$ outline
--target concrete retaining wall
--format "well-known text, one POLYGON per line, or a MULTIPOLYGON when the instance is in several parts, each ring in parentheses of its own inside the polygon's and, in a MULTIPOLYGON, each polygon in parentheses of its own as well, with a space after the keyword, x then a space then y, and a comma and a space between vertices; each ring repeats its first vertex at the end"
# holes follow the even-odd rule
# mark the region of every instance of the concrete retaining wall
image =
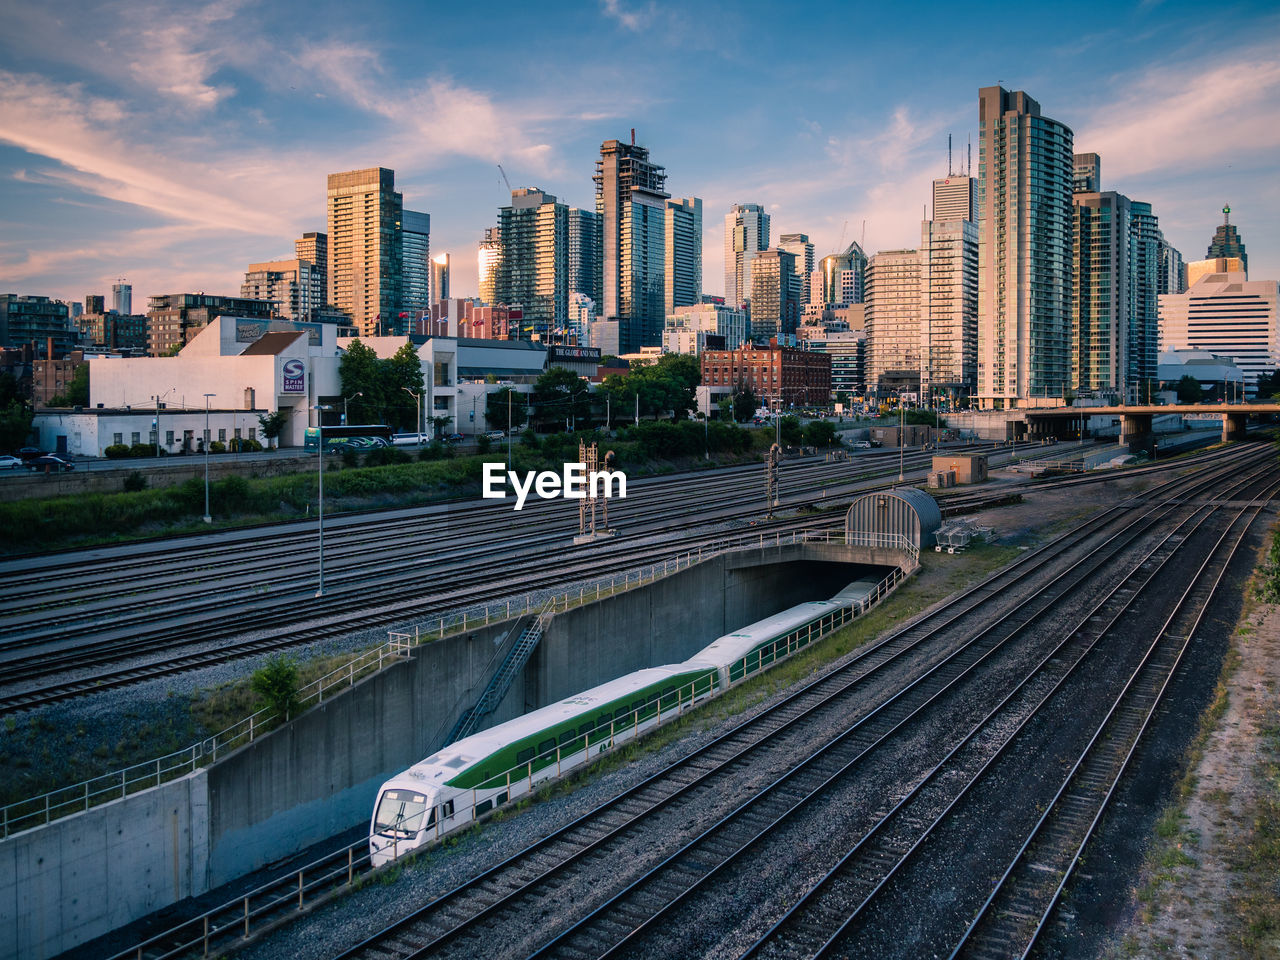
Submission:
POLYGON ((185 898, 204 892, 207 874, 208 802, 206 771, 198 771, 186 777, 12 837, 0 844, 0 957, 27 960, 51 957, 185 898))
MULTIPOLYGON (((198 895, 367 820, 381 782, 438 749, 464 709, 473 704, 515 640, 513 620, 422 646, 411 659, 394 665, 192 776, 0 841, 0 958, 47 958, 189 896, 198 895)), ((763 548, 712 558, 681 573, 554 617, 531 661, 486 725, 492 725, 639 668, 684 660, 722 634, 803 601, 828 597, 870 568, 837 562, 849 554, 817 544, 763 548)))

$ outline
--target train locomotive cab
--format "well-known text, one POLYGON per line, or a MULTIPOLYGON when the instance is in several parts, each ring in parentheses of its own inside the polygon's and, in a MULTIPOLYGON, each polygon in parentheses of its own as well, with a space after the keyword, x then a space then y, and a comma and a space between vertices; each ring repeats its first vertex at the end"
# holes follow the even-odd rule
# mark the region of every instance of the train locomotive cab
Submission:
POLYGON ((387 782, 381 789, 375 806, 370 835, 371 864, 376 867, 389 862, 452 829, 457 818, 454 799, 442 799, 442 791, 436 789, 424 790, 421 786, 400 780, 387 782))

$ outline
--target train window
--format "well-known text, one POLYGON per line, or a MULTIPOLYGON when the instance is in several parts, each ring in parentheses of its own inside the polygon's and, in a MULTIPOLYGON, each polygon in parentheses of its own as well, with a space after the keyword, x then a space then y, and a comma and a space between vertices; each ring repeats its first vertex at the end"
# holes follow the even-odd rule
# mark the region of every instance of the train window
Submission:
POLYGON ((539 743, 537 748, 540 755, 549 753, 554 750, 556 746, 556 742, 555 738, 549 738, 539 743))
POLYGON ((624 720, 630 717, 631 713, 630 709, 624 706, 619 708, 615 711, 614 718, 615 721, 619 721, 624 720))
POLYGON ((477 818, 490 811, 493 806, 493 801, 487 799, 477 804, 475 810, 475 815, 477 818))
POLYGON ((631 703, 631 712, 637 712, 643 709, 646 705, 646 701, 642 700, 636 700, 631 703))
POLYGON ((516 757, 516 764, 521 765, 525 764, 532 760, 534 756, 534 752, 533 748, 526 748, 517 752, 516 757))
POLYGON ((563 746, 577 739, 577 734, 571 730, 561 733, 558 738, 558 743, 563 746))
POLYGON ((428 815, 426 826, 427 830, 435 826, 437 818, 437 812, 436 808, 432 808, 428 815))
POLYGON ((579 728, 578 735, 582 737, 586 737, 594 731, 596 726, 592 721, 584 724, 579 728))
POLYGON ((441 805, 441 815, 442 819, 446 819, 454 815, 454 800, 449 800, 441 805))

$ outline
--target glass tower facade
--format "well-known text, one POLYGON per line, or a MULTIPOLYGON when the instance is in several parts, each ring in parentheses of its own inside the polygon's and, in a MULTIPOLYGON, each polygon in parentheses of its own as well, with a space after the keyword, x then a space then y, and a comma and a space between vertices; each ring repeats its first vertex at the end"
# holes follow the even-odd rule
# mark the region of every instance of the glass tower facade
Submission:
POLYGON ((407 333, 411 322, 430 310, 431 286, 433 268, 430 257, 430 216, 424 213, 405 210, 403 214, 402 229, 402 286, 401 307, 393 318, 392 328, 398 336, 407 333), (408 313, 409 317, 401 318, 399 313, 408 313))
POLYGON ((668 318, 677 307, 699 304, 702 288, 702 201, 698 198, 685 198, 676 200, 668 200, 666 205, 665 272, 664 312, 668 318))
POLYGON ((997 86, 979 90, 979 149, 978 172, 979 262, 978 394, 981 405, 986 409, 1059 404, 1071 379, 1073 133, 1067 126, 1041 115, 1039 104, 1023 92, 1011 92, 997 86))
POLYGON ((349 314, 362 336, 385 332, 400 311, 402 275, 402 195, 394 190, 394 171, 384 168, 370 168, 329 175, 327 184, 329 256, 328 302, 349 314))

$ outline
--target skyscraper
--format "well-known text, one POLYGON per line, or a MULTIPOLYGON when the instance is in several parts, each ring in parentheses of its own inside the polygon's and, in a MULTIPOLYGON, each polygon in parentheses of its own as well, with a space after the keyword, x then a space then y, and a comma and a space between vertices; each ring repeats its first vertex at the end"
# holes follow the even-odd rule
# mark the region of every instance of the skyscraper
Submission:
POLYGON ((749 203, 745 204, 735 204, 725 218, 725 297, 728 304, 739 307, 750 297, 752 288, 751 273, 751 260, 760 252, 770 247, 770 218, 761 205, 749 203))
POLYGON ((1027 95, 997 86, 982 88, 979 95, 979 276, 978 393, 982 407, 998 409, 1032 405, 1057 405, 1067 389, 1071 368, 1071 305, 1073 134, 1069 127, 1041 115, 1039 104, 1027 95))
POLYGON ((495 277, 494 298, 499 303, 523 305, 525 330, 544 339, 553 331, 566 329, 568 319, 568 207, 554 196, 535 188, 523 188, 512 191, 510 204, 501 208, 499 214, 499 229, 503 242, 495 277))
POLYGON ((1148 399, 1151 385, 1158 377, 1159 334, 1158 329, 1158 301, 1162 252, 1164 238, 1150 203, 1130 200, 1130 235, 1132 299, 1132 310, 1129 328, 1128 367, 1126 374, 1130 399, 1140 401, 1148 399))
POLYGON ((1243 271, 1247 274, 1248 266, 1245 245, 1240 238, 1237 228, 1231 224, 1229 219, 1230 211, 1229 205, 1225 205, 1222 210, 1224 217, 1223 223, 1217 229, 1207 251, 1207 258, 1239 258, 1243 271))
POLYGON ((430 255, 430 217, 427 213, 404 210, 402 222, 402 278, 400 302, 392 318, 391 328, 398 335, 407 333, 412 322, 430 310, 432 270, 430 255), (401 318, 400 313, 407 313, 409 317, 401 318))
POLYGON ((118 313, 127 315, 132 313, 131 302, 132 286, 122 280, 112 285, 112 291, 113 309, 118 313))
POLYGON ((843 252, 823 257, 818 265, 820 297, 816 298, 811 294, 811 303, 819 302, 823 307, 864 302, 866 270, 868 259, 860 246, 855 240, 843 252))
POLYGON ((867 343, 867 388, 876 390, 878 396, 887 397, 901 390, 919 392, 922 366, 921 343, 921 281, 920 258, 917 250, 880 251, 870 258, 867 269, 865 324, 867 343))
POLYGON ((1073 154, 1073 193, 1096 193, 1101 192, 1100 157, 1097 153, 1073 154))
MULTIPOLYGON (((921 285, 921 394, 931 397, 944 394, 955 397, 971 394, 976 385, 978 225, 970 219, 936 219, 923 221, 919 253, 921 285)), ((935 193, 935 211, 940 206, 935 193)))
POLYGON ((976 181, 973 177, 958 175, 950 175, 945 178, 934 179, 932 187, 932 219, 937 222, 966 220, 977 223, 976 195, 976 181))
POLYGON ((1086 391, 1118 394, 1123 402, 1131 381, 1132 364, 1134 292, 1131 202, 1125 195, 1111 192, 1076 192, 1073 197, 1073 228, 1072 363, 1071 386, 1086 391))
POLYGON ((702 199, 692 197, 667 201, 666 208, 664 281, 665 285, 664 312, 666 317, 672 316, 676 307, 698 304, 702 291, 702 199))
POLYGON ((814 255, 814 245, 804 233, 782 234, 778 244, 779 249, 792 253, 796 259, 794 274, 797 282, 796 295, 801 306, 809 304, 811 299, 809 279, 814 271, 815 266, 814 255))
POLYGON ((1232 358, 1244 373, 1247 394, 1255 394, 1257 375, 1280 368, 1280 284, 1273 280, 1252 281, 1241 271, 1225 271, 1203 275, 1185 294, 1159 296, 1160 349, 1165 350, 1180 348, 1202 349, 1217 355, 1232 358))
POLYGON ((318 232, 307 232, 295 241, 295 259, 307 261, 311 266, 311 280, 310 301, 317 307, 324 306, 328 301, 328 234, 318 232))
POLYGON ((329 302, 349 314, 362 335, 372 335, 389 328, 399 312, 403 267, 402 222, 403 206, 401 194, 394 190, 394 171, 379 167, 328 175, 329 302))
POLYGON ((1158 294, 1163 295, 1184 293, 1187 288, 1185 263, 1180 251, 1173 247, 1162 238, 1162 244, 1160 252, 1159 288, 1158 294))
POLYGON ((752 340, 766 344, 770 338, 795 333, 800 312, 794 280, 796 258, 792 253, 775 248, 757 252, 752 262, 750 298, 751 302, 750 333, 752 340))
POLYGON ((602 279, 600 218, 596 213, 571 206, 568 211, 568 288, 570 293, 579 292, 591 299, 594 305, 599 305, 602 297, 600 286, 602 279))
POLYGON ((485 229, 483 238, 479 244, 477 261, 478 273, 478 295, 481 301, 488 306, 496 304, 495 295, 497 271, 502 254, 502 245, 500 228, 494 227, 485 229))
POLYGON ((602 252, 601 314, 605 320, 618 319, 622 348, 626 352, 660 344, 664 324, 666 199, 664 168, 650 162, 648 149, 634 145, 634 133, 630 145, 614 139, 603 142, 594 177, 597 213, 601 220, 602 252))
POLYGON ((245 298, 272 301, 280 315, 295 321, 309 321, 323 304, 323 299, 317 302, 314 298, 317 287, 313 273, 315 268, 309 261, 297 258, 289 260, 262 262, 249 265, 240 289, 240 297, 245 298))
POLYGON ((449 298, 450 294, 450 258, 448 252, 443 252, 432 259, 432 299, 437 302, 449 298))

